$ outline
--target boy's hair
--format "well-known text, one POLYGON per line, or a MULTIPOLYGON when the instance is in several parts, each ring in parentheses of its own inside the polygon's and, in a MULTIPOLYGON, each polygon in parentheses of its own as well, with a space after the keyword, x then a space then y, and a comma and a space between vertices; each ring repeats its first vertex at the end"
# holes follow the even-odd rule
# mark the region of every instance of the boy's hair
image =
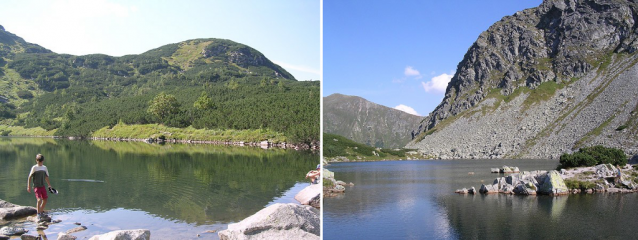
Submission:
POLYGON ((44 156, 41 154, 37 154, 36 157, 36 161, 40 162, 44 161, 44 156))

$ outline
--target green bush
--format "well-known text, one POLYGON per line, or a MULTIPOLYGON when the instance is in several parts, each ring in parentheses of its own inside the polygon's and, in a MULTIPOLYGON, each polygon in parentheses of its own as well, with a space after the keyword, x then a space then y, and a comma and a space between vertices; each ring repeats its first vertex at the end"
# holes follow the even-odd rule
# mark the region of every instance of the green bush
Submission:
POLYGON ((22 99, 30 99, 34 97, 34 96, 30 91, 24 90, 19 90, 17 93, 18 97, 22 99))
POLYGON ((567 179, 569 180, 565 180, 565 185, 566 185, 568 189, 580 189, 582 190, 591 189, 595 188, 596 184, 594 182, 582 181, 571 179, 567 179))
POLYGON ((565 154, 561 155, 560 160, 560 164, 559 168, 565 168, 587 166, 593 166, 599 164, 626 165, 628 160, 627 157, 623 151, 619 149, 611 148, 604 147, 599 145, 599 146, 590 147, 582 148, 579 151, 572 154, 565 154))

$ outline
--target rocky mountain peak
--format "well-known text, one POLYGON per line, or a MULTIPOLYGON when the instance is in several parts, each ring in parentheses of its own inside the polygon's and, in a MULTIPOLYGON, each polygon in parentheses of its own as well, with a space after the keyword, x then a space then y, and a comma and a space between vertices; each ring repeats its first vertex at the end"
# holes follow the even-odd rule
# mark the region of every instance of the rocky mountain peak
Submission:
MULTIPOLYGON (((464 56, 448 86, 443 101, 416 128, 416 137, 408 147, 426 148, 435 144, 438 135, 444 134, 444 129, 459 128, 460 121, 474 121, 471 128, 459 135, 460 140, 446 139, 451 143, 455 141, 461 142, 475 138, 485 142, 480 150, 468 149, 469 155, 484 157, 492 156, 494 149, 506 144, 497 142, 495 146, 488 146, 503 133, 503 140, 518 143, 503 152, 511 156, 520 155, 559 136, 563 137, 562 142, 542 153, 529 153, 535 156, 555 156, 561 151, 569 151, 574 148, 596 142, 605 143, 602 132, 608 133, 606 137, 620 142, 620 137, 608 123, 631 125, 636 119, 633 111, 636 106, 636 93, 618 94, 635 86, 630 77, 633 73, 638 45, 638 5, 635 1, 613 0, 545 0, 540 6, 520 11, 495 23, 480 35, 464 56), (596 121, 574 123, 573 120, 587 117, 596 118, 596 121), (504 119, 508 114, 515 118, 508 127, 503 126, 512 119, 504 119), (491 126, 485 119, 501 123, 491 126), (575 129, 571 133, 566 131, 571 127, 575 129), (585 110, 590 111, 588 116, 584 115, 585 110), (563 120, 563 125, 555 125, 563 120), (525 134, 515 133, 524 130, 525 134)), ((464 152, 456 145, 454 153, 464 152)), ((631 147, 635 142, 618 144, 631 147)), ((626 132, 627 137, 634 133, 626 132)))
POLYGON ((552 81, 559 82, 568 81, 574 77, 581 77, 598 65, 609 53, 634 53, 638 46, 636 30, 637 6, 635 2, 608 0, 546 0, 537 8, 527 9, 505 17, 480 35, 459 64, 456 73, 447 88, 445 97, 441 104, 424 121, 420 131, 432 129, 441 121, 471 108, 484 99, 491 89, 499 89, 503 95, 508 95, 520 87, 534 88, 543 82, 552 81))

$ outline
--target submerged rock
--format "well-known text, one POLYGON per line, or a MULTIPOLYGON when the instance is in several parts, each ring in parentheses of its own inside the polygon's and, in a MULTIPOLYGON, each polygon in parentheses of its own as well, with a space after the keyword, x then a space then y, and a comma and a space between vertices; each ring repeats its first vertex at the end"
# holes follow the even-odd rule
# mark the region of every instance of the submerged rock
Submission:
POLYGON ((26 234, 23 235, 19 238, 22 240, 40 240, 40 237, 26 234))
POLYGON ((80 226, 75 228, 74 228, 67 231, 65 232, 68 234, 79 232, 87 229, 87 227, 85 226, 80 226))
POLYGON ((15 235, 21 235, 28 232, 29 231, 25 229, 26 228, 5 226, 5 227, 0 228, 0 235, 12 236, 15 235))
POLYGON ((258 239, 320 239, 320 226, 319 211, 309 206, 305 206, 294 204, 274 204, 260 211, 238 223, 230 224, 226 230, 217 232, 221 240, 258 239))
POLYGON ((150 230, 146 229, 138 229, 134 230, 122 230, 114 231, 100 235, 93 236, 88 240, 149 240, 150 238, 150 230))

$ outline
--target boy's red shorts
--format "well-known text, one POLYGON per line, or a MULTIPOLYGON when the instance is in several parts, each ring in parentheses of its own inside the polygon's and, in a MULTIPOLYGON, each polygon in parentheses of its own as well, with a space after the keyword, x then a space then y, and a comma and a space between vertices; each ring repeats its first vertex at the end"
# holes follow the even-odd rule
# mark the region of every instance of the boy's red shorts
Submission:
POLYGON ((36 187, 35 190, 35 194, 36 198, 41 199, 47 199, 48 197, 47 193, 47 189, 44 187, 36 187))

